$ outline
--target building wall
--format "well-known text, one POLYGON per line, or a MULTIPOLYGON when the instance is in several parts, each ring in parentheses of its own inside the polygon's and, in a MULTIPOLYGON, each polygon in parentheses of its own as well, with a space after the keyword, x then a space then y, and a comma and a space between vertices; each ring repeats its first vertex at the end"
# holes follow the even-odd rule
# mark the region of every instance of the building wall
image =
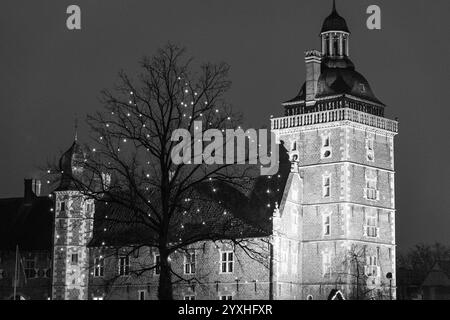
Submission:
MULTIPOLYGON (((182 300, 187 296, 193 296, 198 300, 206 299, 211 300, 219 299, 220 295, 230 295, 235 299, 269 299, 269 238, 261 239, 248 239, 246 246, 259 254, 250 257, 240 246, 233 247, 229 242, 201 242, 191 246, 185 251, 179 251, 171 255, 171 264, 174 272, 184 279, 179 279, 174 275, 172 279, 174 283, 173 288, 174 298, 182 300), (222 251, 234 251, 234 271, 230 273, 221 273, 220 255, 222 251), (195 252, 196 256, 195 274, 184 274, 185 252, 195 252)), ((89 299, 99 298, 108 299, 126 299, 137 300, 139 291, 144 290, 146 299, 157 299, 157 295, 159 276, 155 269, 157 250, 146 247, 141 247, 138 254, 131 248, 92 248, 90 256, 89 285, 89 299), (130 275, 119 276, 119 256, 129 256, 130 262, 130 275), (104 277, 95 277, 94 259, 100 256, 105 259, 104 277)))
POLYGON ((92 237, 93 215, 95 209, 93 200, 88 200, 77 192, 73 191, 57 191, 55 194, 55 211, 54 238, 53 261, 53 271, 52 298, 58 300, 80 300, 87 299, 89 261, 87 244, 92 237), (76 262, 74 257, 76 254, 76 262))
MULTIPOLYGON (((388 281, 385 276, 388 271, 394 274, 392 285, 395 294, 395 208, 393 135, 387 131, 377 130, 369 126, 342 121, 306 127, 298 127, 276 132, 279 139, 284 141, 288 149, 292 160, 298 159, 298 164, 293 166, 302 182, 301 194, 302 202, 298 205, 296 210, 301 213, 299 244, 301 253, 298 280, 301 287, 300 299, 306 299, 310 294, 315 299, 326 299, 330 291, 337 287, 350 296, 354 290, 350 274, 355 272, 348 269, 348 251, 361 251, 360 260, 367 264, 366 260, 373 256, 377 258, 378 273, 377 277, 367 277, 368 287, 377 289, 371 291, 376 296, 378 291, 385 295, 388 281), (368 217, 374 217, 376 224, 376 238, 367 233, 368 217), (332 273, 324 274, 324 255, 331 255, 332 273), (369 179, 375 180, 376 192, 367 191, 369 179), (328 234, 324 233, 325 225, 324 221, 329 215, 330 229, 328 234), (329 187, 324 189, 325 179, 329 179, 329 187)), ((287 206, 279 209, 288 213, 293 210, 287 206)), ((288 228, 288 224, 284 223, 280 228, 288 228)))
MULTIPOLYGON (((25 251, 19 250, 19 261, 18 278, 15 295, 27 300, 46 300, 50 297, 51 291, 51 256, 50 252, 44 251, 25 251), (27 261, 33 261, 34 265, 32 269, 28 268, 27 261)), ((14 295, 14 283, 16 260, 16 251, 2 251, 0 254, 0 300, 13 299, 14 295)))

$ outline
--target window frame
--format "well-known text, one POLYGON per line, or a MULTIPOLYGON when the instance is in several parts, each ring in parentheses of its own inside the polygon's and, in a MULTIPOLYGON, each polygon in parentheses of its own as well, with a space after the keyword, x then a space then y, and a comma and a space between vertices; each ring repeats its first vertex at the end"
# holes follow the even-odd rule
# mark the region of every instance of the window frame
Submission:
POLYGON ((329 212, 323 214, 322 227, 323 225, 323 236, 330 236, 331 234, 331 213, 329 212))
POLYGON ((148 300, 146 299, 147 297, 147 290, 138 290, 138 299, 139 301, 148 300), (143 300, 142 298, 141 294, 142 295, 143 293, 143 300))
POLYGON ((234 267, 235 255, 233 250, 221 250, 219 251, 220 255, 220 274, 233 274, 234 272, 234 267), (225 253, 225 260, 223 260, 224 255, 225 253), (232 258, 230 261, 230 253, 232 258), (225 265, 225 271, 223 271, 224 267, 225 265))
POLYGON ((194 251, 189 251, 184 254, 184 265, 183 263, 184 269, 184 274, 188 275, 191 274, 195 274, 196 272, 196 252, 194 251), (189 257, 189 262, 188 260, 189 257), (193 256, 193 260, 192 258, 193 256))
POLYGON ((119 274, 119 276, 126 276, 130 275, 130 259, 129 255, 121 255, 118 260, 119 274), (122 259, 124 259, 125 262, 122 266, 122 259))
POLYGON ((367 214, 365 218, 364 225, 364 232, 365 236, 369 238, 378 238, 379 236, 379 230, 378 219, 377 214, 367 214))
POLYGON ((322 176, 322 197, 325 198, 330 198, 331 196, 331 174, 325 174, 323 175, 322 176), (328 181, 328 185, 327 183, 328 181))
POLYGON ((93 276, 96 277, 103 277, 104 275, 104 258, 103 258, 99 256, 94 258, 94 272, 93 276))

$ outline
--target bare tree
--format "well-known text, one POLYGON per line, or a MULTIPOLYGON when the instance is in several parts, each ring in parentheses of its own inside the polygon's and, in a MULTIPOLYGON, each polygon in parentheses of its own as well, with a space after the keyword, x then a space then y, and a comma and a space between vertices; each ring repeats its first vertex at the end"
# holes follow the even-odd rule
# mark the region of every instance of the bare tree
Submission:
MULTIPOLYGON (((260 250, 254 250, 243 237, 248 233, 248 226, 238 221, 232 214, 226 215, 222 206, 209 194, 220 193, 218 186, 230 186, 243 191, 251 187, 255 166, 236 166, 219 161, 209 166, 194 160, 203 158, 194 145, 201 139, 197 132, 203 134, 209 129, 237 128, 239 117, 225 101, 225 95, 230 87, 228 76, 229 66, 223 63, 201 65, 198 72, 194 72, 192 59, 186 58, 185 49, 169 44, 151 58, 144 58, 141 63, 142 70, 136 81, 123 72, 119 73, 119 82, 113 90, 103 90, 101 97, 106 110, 87 117, 94 141, 89 147, 90 151, 80 165, 80 173, 69 176, 78 191, 110 208, 116 213, 103 217, 104 223, 116 230, 127 228, 126 234, 134 233, 134 251, 143 246, 155 248, 159 251, 160 259, 158 264, 142 268, 139 272, 155 268, 159 270, 158 298, 163 299, 173 299, 172 286, 172 277, 183 278, 171 269, 169 255, 200 241, 228 240, 243 248, 248 255, 263 261, 260 250), (172 135, 175 129, 186 129, 193 137, 189 144, 191 149, 177 149, 177 141, 173 141, 172 135), (189 160, 175 164, 172 158, 174 152, 189 160), (202 192, 206 188, 208 193, 202 192)), ((224 155, 211 152, 209 156, 219 160, 224 155)), ((201 142, 202 150, 206 146, 201 142)), ((113 243, 101 243, 106 246, 113 243)))

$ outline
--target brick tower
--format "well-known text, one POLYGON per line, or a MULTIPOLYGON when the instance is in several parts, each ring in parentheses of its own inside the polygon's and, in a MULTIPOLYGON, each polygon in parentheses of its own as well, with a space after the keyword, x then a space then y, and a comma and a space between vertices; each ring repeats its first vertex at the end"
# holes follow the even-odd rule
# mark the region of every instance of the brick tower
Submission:
POLYGON ((88 289, 89 255, 87 244, 92 237, 92 233, 94 206, 94 201, 81 194, 75 185, 74 181, 76 176, 80 176, 83 170, 82 166, 85 156, 81 147, 75 139, 74 143, 62 156, 59 163, 61 171, 61 181, 59 187, 54 191, 55 209, 53 263, 52 299, 59 300, 84 300, 88 298, 88 289))
POLYGON ((395 204, 394 137, 397 133, 397 122, 384 117, 385 105, 376 98, 368 82, 355 68, 349 57, 349 47, 350 33, 345 20, 338 14, 334 4, 332 12, 325 20, 321 32, 321 51, 309 51, 305 53, 306 79, 297 97, 284 103, 285 117, 271 119, 272 130, 290 153, 292 170, 286 186, 282 202, 274 220, 275 236, 275 255, 278 259, 277 278, 279 289, 278 298, 288 297, 289 291, 282 286, 295 288, 297 297, 303 299, 328 299, 342 295, 345 299, 395 298, 395 204))

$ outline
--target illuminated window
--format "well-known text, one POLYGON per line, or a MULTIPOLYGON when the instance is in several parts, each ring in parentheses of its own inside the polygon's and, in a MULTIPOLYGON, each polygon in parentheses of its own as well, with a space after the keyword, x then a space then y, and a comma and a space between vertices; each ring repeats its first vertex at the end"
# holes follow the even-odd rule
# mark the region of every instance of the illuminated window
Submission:
POLYGON ((94 260, 94 277, 103 277, 104 275, 104 259, 99 257, 96 257, 94 260))

